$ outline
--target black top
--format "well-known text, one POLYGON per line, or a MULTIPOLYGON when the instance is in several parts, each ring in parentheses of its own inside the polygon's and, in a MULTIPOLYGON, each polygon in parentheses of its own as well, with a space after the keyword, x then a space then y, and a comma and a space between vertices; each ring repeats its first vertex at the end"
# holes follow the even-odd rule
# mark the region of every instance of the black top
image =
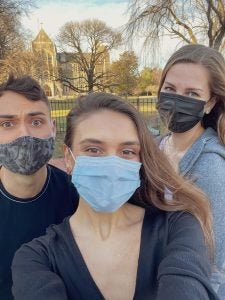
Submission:
MULTIPOLYGON (((184 213, 170 213, 152 209, 146 210, 142 228, 141 243, 134 299, 139 300, 151 299, 166 300, 195 300, 218 299, 214 293, 209 283, 210 271, 210 266, 202 232, 198 223, 191 215, 184 213)), ((16 300, 100 300, 104 298, 90 274, 80 251, 72 234, 69 223, 69 218, 66 218, 62 224, 49 227, 46 235, 34 240, 20 248, 16 254, 12 266, 14 286, 13 291, 16 300)))
POLYGON ((47 227, 51 224, 56 224, 61 223, 66 216, 72 215, 78 205, 78 196, 74 187, 66 173, 55 167, 49 165, 47 178, 44 186, 41 192, 33 198, 24 200, 11 196, 5 189, 0 181, 0 299, 7 300, 13 299, 11 292, 11 287, 12 283, 11 276, 11 263, 15 252, 22 244, 30 241, 34 238, 45 234, 47 227))

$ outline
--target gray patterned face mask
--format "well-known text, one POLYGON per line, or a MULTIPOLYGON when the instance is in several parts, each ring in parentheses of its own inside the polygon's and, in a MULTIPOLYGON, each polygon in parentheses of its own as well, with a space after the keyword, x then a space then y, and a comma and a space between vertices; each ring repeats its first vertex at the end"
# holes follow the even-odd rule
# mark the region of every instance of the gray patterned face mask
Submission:
POLYGON ((0 144, 0 165, 4 166, 7 169, 14 173, 17 173, 25 175, 29 175, 33 174, 37 171, 48 162, 48 161, 52 156, 54 149, 54 138, 50 137, 45 139, 42 139, 30 136, 24 136, 18 138, 10 143, 4 144, 0 144))

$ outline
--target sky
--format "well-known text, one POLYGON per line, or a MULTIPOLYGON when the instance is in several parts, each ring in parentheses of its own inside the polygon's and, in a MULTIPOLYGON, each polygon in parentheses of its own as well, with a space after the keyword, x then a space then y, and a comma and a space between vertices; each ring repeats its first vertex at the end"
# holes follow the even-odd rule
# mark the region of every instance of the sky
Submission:
MULTIPOLYGON (((34 9, 28 16, 24 16, 22 20, 23 26, 30 31, 33 37, 37 35, 41 27, 43 28, 50 38, 54 39, 59 32, 59 28, 69 21, 77 21, 79 22, 86 19, 98 19, 104 21, 106 25, 115 29, 118 29, 128 21, 129 15, 127 14, 128 0, 38 0, 36 2, 38 7, 34 9)), ((140 64, 149 64, 149 61, 151 65, 156 66, 164 63, 169 56, 173 52, 175 44, 168 40, 159 50, 160 54, 155 61, 143 59, 141 52, 141 43, 137 43, 133 49, 139 58, 140 64)), ((112 53, 112 60, 118 59, 120 53, 126 50, 132 50, 128 49, 122 48, 112 53)), ((151 54, 149 54, 149 58, 151 58, 151 54)))
POLYGON ((27 17, 23 17, 23 24, 26 28, 31 30, 36 35, 40 29, 42 23, 43 29, 47 32, 50 37, 54 38, 57 34, 60 27, 69 21, 81 21, 85 19, 92 19, 96 18, 101 20, 105 22, 109 27, 117 28, 125 24, 128 19, 128 15, 126 15, 127 4, 127 0, 67 0, 38 0, 38 9, 33 9, 33 12, 27 17))

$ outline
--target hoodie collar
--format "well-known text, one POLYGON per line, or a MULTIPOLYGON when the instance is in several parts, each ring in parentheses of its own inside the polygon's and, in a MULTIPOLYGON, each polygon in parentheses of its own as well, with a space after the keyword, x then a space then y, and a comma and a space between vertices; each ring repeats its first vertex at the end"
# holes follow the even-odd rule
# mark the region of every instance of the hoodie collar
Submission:
MULTIPOLYGON (((190 170, 197 160, 201 154, 203 152, 207 152, 205 148, 207 144, 210 140, 211 145, 213 141, 214 146, 212 147, 215 149, 212 149, 208 152, 216 152, 216 147, 215 143, 219 143, 217 134, 215 130, 210 127, 206 128, 208 129, 205 129, 201 136, 197 139, 184 155, 179 164, 180 173, 185 176, 190 170)), ((224 149, 224 156, 225 154, 225 147, 224 149)))

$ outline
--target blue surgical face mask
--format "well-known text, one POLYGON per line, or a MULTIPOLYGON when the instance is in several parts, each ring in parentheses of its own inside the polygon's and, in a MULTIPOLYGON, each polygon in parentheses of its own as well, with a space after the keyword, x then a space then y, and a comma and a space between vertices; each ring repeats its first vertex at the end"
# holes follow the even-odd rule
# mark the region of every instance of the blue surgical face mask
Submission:
POLYGON ((123 159, 116 156, 95 157, 85 156, 79 156, 75 159, 75 165, 72 174, 72 181, 81 197, 97 212, 113 212, 119 209, 124 203, 128 201, 135 191, 140 185, 140 177, 139 173, 141 165, 140 162, 123 159))

